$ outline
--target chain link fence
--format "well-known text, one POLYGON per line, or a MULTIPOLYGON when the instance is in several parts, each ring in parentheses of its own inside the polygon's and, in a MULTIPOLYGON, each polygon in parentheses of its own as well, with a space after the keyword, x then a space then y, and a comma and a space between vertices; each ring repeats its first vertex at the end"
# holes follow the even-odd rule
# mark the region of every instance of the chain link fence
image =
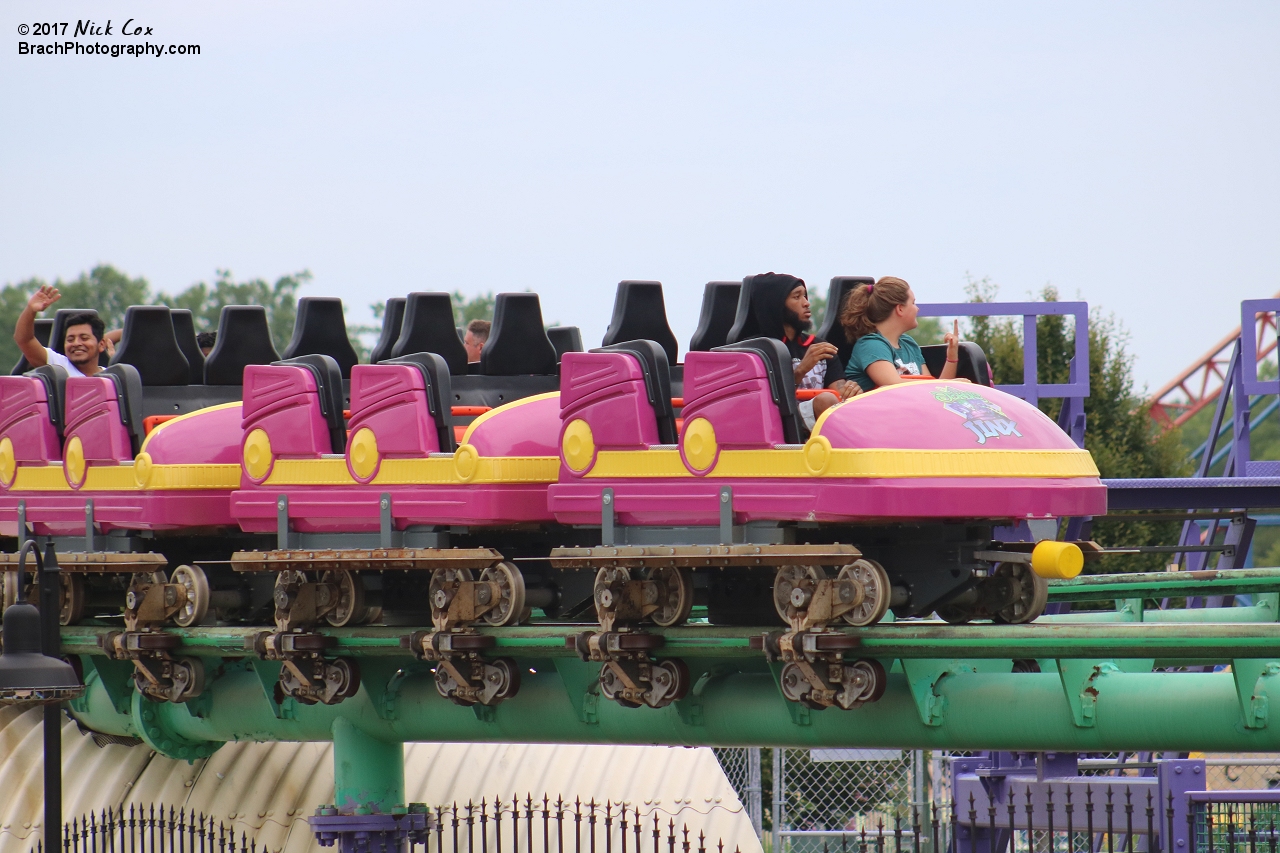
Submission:
MULTIPOLYGON (((889 850, 897 843, 922 853, 942 853, 950 848, 951 800, 947 760, 971 753, 880 749, 779 749, 727 748, 715 750, 725 773, 747 811, 767 853, 817 853, 866 849, 889 850)), ((1208 790, 1264 790, 1280 788, 1280 754, 1190 754, 1206 761, 1206 781, 1208 790)), ((1082 755, 1080 775, 1122 776, 1150 774, 1155 759, 1184 757, 1188 754, 1108 753, 1082 755)))

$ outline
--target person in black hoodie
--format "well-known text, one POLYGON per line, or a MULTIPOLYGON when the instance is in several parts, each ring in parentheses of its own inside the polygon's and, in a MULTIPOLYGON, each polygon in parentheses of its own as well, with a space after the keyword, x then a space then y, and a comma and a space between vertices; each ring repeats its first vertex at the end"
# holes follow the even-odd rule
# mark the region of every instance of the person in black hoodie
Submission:
POLYGON ((807 429, 812 430, 818 417, 828 408, 859 393, 860 387, 844 378, 845 370, 834 344, 819 340, 807 330, 813 325, 805 281, 794 276, 770 272, 756 276, 752 301, 752 312, 761 334, 784 341, 791 356, 796 389, 828 389, 829 393, 824 393, 800 403, 799 410, 807 429))

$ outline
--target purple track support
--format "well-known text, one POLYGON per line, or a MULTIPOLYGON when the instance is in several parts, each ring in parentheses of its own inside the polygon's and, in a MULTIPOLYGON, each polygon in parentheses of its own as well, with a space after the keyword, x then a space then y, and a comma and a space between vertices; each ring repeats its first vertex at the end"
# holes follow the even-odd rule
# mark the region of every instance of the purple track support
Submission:
POLYGON ((1189 824, 1190 796, 1192 791, 1204 791, 1206 787, 1205 762, 1201 759, 1178 759, 1158 762, 1157 777, 1159 785, 1159 802, 1162 811, 1171 804, 1173 809, 1172 830, 1173 837, 1170 844, 1162 844, 1160 849, 1166 853, 1190 853, 1193 847, 1193 840, 1189 836, 1189 824))
POLYGON ((1245 300, 1241 301, 1241 336, 1243 388, 1244 392, 1251 395, 1280 394, 1280 379, 1272 380, 1259 380, 1257 370, 1258 359, 1257 354, 1258 348, 1256 315, 1260 313, 1280 313, 1280 299, 1276 298, 1245 300))
POLYGON ((919 305, 919 317, 971 317, 1022 316, 1024 325, 1024 380, 1022 385, 1005 385, 995 386, 1001 390, 1035 404, 1043 397, 1086 398, 1090 394, 1089 373, 1087 369, 1079 372, 1074 380, 1066 384, 1038 383, 1036 320, 1041 316, 1071 316, 1075 318, 1075 364, 1089 365, 1088 306, 1087 302, 1000 302, 996 303, 928 303, 919 305))
POLYGON ((397 814, 339 814, 334 806, 321 806, 308 822, 319 844, 324 847, 338 846, 340 853, 404 853, 408 843, 425 844, 434 821, 423 804, 410 804, 408 811, 397 814))

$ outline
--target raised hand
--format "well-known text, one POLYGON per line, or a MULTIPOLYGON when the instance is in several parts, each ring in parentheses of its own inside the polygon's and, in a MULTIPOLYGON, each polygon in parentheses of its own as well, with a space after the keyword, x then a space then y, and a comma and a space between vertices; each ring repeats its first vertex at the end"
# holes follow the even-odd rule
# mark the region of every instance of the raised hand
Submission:
POLYGON ((948 359, 954 359, 958 353, 958 344, 960 341, 960 335, 958 327, 958 319, 954 321, 953 330, 948 332, 944 336, 944 341, 948 347, 947 352, 948 359))
POLYGON ((28 307, 36 313, 42 312, 61 298, 61 294, 57 288, 51 285, 46 284, 41 286, 37 292, 31 296, 28 302, 28 307))

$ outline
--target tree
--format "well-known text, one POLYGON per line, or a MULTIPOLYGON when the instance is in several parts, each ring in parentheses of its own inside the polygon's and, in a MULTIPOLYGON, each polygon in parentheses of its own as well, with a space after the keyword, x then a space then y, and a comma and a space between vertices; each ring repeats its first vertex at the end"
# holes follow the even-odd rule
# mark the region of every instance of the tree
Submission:
MULTIPOLYGON (((1103 478, 1139 478, 1185 476, 1190 469, 1177 433, 1158 434, 1148 412, 1149 406, 1133 389, 1133 357, 1126 352, 1127 334, 1114 316, 1094 308, 1089 318, 1090 394, 1084 405, 1087 420, 1086 443, 1103 478)), ((971 318, 966 336, 983 347, 997 384, 1016 384, 1022 382, 1023 352, 1020 323, 1011 318, 971 318)), ((1037 319, 1037 363, 1040 382, 1067 383, 1070 361, 1074 353, 1075 332, 1062 316, 1045 316, 1037 319)), ((1109 519, 1095 522, 1093 536, 1102 545, 1116 546, 1173 540, 1178 524, 1109 519)), ((1161 555, 1108 557, 1089 565, 1103 571, 1158 571, 1164 567, 1161 555)), ((966 289, 971 302, 993 302, 999 287, 986 278, 969 282, 966 289)), ((1062 408, 1062 399, 1041 399, 1039 408, 1055 419, 1062 408)), ((1059 300, 1056 288, 1047 285, 1039 295, 1046 302, 1059 300)))
POLYGON ((279 277, 273 285, 260 278, 237 283, 229 270, 219 269, 212 287, 204 282, 196 283, 175 296, 159 293, 156 301, 172 308, 191 309, 198 332, 217 330, 222 307, 229 305, 262 305, 266 310, 268 324, 277 351, 282 351, 291 338, 296 317, 298 290, 312 279, 312 274, 306 270, 279 277))
MULTIPOLYGON (((108 329, 121 327, 126 309, 132 305, 163 304, 173 308, 186 308, 192 310, 197 331, 216 330, 222 306, 230 304, 262 305, 266 309, 269 327, 277 350, 282 350, 291 337, 295 318, 298 290, 311 279, 311 273, 305 270, 278 278, 273 285, 260 278, 237 283, 228 270, 219 270, 213 285, 197 283, 173 296, 163 293, 154 294, 144 277, 132 278, 111 265, 100 265, 70 281, 55 280, 54 284, 63 294, 55 308, 81 308, 97 310, 108 329)), ((31 294, 47 281, 35 277, 0 288, 0 330, 13 329, 31 294)), ((0 370, 17 363, 20 353, 9 332, 0 331, 0 370)))

